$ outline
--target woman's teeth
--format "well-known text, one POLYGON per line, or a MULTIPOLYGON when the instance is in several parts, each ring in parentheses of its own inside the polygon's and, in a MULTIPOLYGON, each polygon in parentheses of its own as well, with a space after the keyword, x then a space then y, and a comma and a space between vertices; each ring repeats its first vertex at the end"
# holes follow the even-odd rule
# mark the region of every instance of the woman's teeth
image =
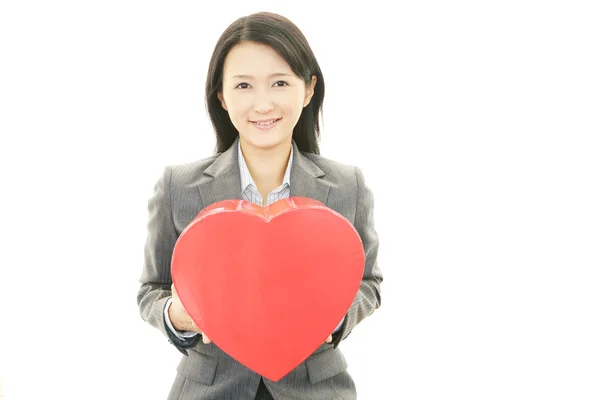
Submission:
POLYGON ((272 124, 278 121, 280 119, 276 119, 278 120, 274 120, 269 122, 254 122, 255 124, 263 126, 267 126, 272 124))

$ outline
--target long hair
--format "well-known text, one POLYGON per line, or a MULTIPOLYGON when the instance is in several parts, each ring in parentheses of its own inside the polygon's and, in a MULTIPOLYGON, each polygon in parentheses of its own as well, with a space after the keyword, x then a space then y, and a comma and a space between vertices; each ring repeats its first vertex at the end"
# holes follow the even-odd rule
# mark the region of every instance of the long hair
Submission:
POLYGON ((317 77, 314 93, 309 104, 303 108, 301 115, 293 131, 293 138, 300 151, 319 154, 319 143, 320 135, 319 116, 322 112, 322 108, 325 89, 323 76, 318 63, 305 37, 298 27, 289 20, 277 14, 266 12, 260 12, 237 19, 224 31, 218 40, 211 58, 207 76, 205 94, 206 106, 216 134, 216 153, 222 153, 230 147, 238 136, 238 132, 232 123, 226 110, 223 109, 217 95, 222 90, 224 61, 226 57, 233 47, 243 42, 252 42, 269 46, 279 54, 289 65, 294 73, 304 81, 306 85, 310 84, 313 74, 317 77))

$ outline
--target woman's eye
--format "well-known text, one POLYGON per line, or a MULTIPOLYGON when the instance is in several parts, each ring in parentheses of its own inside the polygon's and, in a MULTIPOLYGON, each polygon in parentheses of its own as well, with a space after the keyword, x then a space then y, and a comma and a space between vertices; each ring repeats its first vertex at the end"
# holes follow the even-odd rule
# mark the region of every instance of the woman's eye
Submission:
MULTIPOLYGON (((242 83, 237 84, 235 88, 238 89, 247 89, 250 87, 249 84, 242 82, 242 83)), ((273 85, 276 87, 280 87, 289 86, 289 84, 287 82, 283 81, 278 81, 273 85)))

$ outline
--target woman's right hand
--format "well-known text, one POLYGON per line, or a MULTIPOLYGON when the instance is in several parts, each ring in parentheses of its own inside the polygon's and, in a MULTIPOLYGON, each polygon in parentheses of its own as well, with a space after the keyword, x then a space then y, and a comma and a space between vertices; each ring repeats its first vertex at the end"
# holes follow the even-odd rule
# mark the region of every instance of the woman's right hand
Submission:
POLYGON ((191 318, 183 306, 173 284, 171 285, 172 297, 172 301, 167 311, 170 320, 174 328, 181 331, 191 331, 196 332, 202 335, 202 339, 205 344, 211 343, 211 340, 205 335, 204 335, 191 318))

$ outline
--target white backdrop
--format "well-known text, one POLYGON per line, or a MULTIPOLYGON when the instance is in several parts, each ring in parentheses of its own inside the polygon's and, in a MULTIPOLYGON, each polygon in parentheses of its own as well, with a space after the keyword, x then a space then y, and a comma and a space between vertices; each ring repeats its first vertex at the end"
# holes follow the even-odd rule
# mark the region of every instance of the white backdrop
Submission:
POLYGON ((416 2, 393 4, 377 0, 361 3, 237 1, 219 2, 117 1, 3 1, 0 5, 1 263, 0 373, 5 399, 165 399, 180 355, 163 336, 140 319, 136 302, 146 229, 147 201, 164 165, 210 156, 215 141, 202 99, 209 57, 220 33, 237 17, 266 9, 289 17, 304 31, 324 71, 326 90, 322 155, 362 167, 375 196, 376 222, 381 241, 379 262, 384 274, 382 308, 357 327, 342 346, 361 399, 600 399, 600 245, 599 179, 600 43, 599 14, 590 1, 416 2))

